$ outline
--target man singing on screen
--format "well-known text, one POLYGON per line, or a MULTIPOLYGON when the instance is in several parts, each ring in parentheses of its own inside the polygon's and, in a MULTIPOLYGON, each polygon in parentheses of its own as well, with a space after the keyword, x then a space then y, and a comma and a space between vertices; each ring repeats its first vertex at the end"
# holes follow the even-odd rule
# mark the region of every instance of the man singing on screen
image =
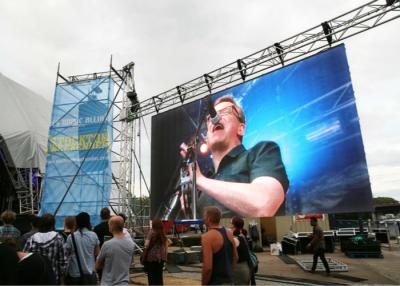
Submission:
MULTIPOLYGON (((223 217, 231 217, 237 214, 248 217, 256 217, 275 216, 279 209, 279 214, 283 214, 285 196, 289 183, 281 157, 280 150, 277 144, 273 142, 260 142, 247 151, 242 144, 242 138, 245 132, 245 117, 242 109, 236 103, 232 97, 225 96, 216 100, 214 104, 215 109, 221 119, 215 125, 207 117, 207 145, 211 152, 214 169, 214 173, 209 179, 201 173, 200 168, 196 168, 196 181, 197 187, 201 192, 198 203, 200 213, 207 206, 218 206, 222 211, 223 217)), ((181 144, 181 156, 185 158, 187 145, 181 144)))

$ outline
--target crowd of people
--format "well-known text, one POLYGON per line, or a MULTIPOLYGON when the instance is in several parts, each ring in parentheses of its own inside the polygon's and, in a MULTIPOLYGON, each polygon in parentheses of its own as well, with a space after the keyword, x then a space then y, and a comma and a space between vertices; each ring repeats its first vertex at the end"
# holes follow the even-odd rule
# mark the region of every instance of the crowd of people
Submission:
MULTIPOLYGON (((0 285, 94 285, 98 284, 105 285, 125 285, 130 284, 130 268, 132 264, 135 247, 134 238, 129 230, 125 226, 126 217, 122 214, 111 216, 109 208, 103 208, 100 213, 102 221, 92 229, 90 214, 82 212, 75 216, 67 216, 64 220, 64 230, 60 232, 55 230, 55 217, 51 214, 45 214, 40 217, 34 215, 31 220, 31 230, 23 235, 14 225, 17 215, 11 211, 4 211, 1 216, 3 224, 0 228, 0 285)), ((162 255, 156 253, 160 235, 165 243, 165 234, 159 231, 158 221, 153 221, 154 231, 150 232, 148 242, 153 247, 149 259, 155 265, 149 273, 149 281, 162 282, 159 277, 159 264, 166 260, 167 250, 167 245, 161 249, 162 255)))
MULTIPOLYGON (((0 285, 98 285, 125 285, 130 284, 130 269, 133 260, 135 245, 133 236, 128 229, 124 227, 126 218, 123 214, 111 216, 109 209, 103 208, 100 214, 103 221, 92 230, 89 213, 82 212, 75 216, 69 216, 64 218, 64 230, 60 232, 55 231, 55 217, 51 214, 45 214, 41 217, 33 216, 31 220, 31 230, 23 234, 13 225, 17 215, 11 211, 6 211, 1 214, 3 224, 0 228, 0 285)), ((202 285, 255 285, 255 270, 250 263, 251 245, 241 217, 236 216, 231 219, 231 228, 225 228, 220 224, 221 210, 217 207, 206 207, 204 211, 204 222, 207 227, 207 232, 203 234, 201 239, 202 251, 202 285)), ((149 285, 163 285, 163 270, 167 260, 168 248, 172 242, 165 234, 162 221, 156 218, 152 223, 152 227, 145 241, 141 261, 147 274, 149 285)), ((311 272, 315 272, 318 256, 322 261, 329 275, 330 270, 324 255, 323 233, 315 218, 310 220, 313 227, 312 239, 308 247, 314 251, 314 261, 311 272)))
MULTIPOLYGON (((26 285, 126 285, 131 283, 129 271, 133 261, 135 245, 133 237, 128 229, 124 227, 126 218, 123 214, 111 216, 109 209, 103 208, 100 213, 102 221, 92 229, 89 213, 82 212, 75 216, 67 216, 64 220, 64 230, 60 232, 55 231, 55 217, 51 214, 45 214, 41 217, 33 216, 31 222, 31 230, 22 235, 14 225, 16 214, 11 211, 4 211, 1 216, 3 224, 0 228, 0 284, 5 285, 17 284, 26 285)), ((204 212, 204 222, 208 229, 202 236, 203 261, 202 280, 203 285, 227 284, 246 285, 255 285, 254 272, 249 265, 249 245, 243 219, 239 217, 232 218, 232 229, 226 228, 220 225, 221 213, 220 209, 216 207, 207 207, 204 212)), ((144 243, 144 250, 141 256, 141 261, 147 274, 149 285, 163 285, 163 271, 167 260, 168 248, 172 242, 165 234, 162 221, 156 218, 152 223, 152 227, 144 243)))

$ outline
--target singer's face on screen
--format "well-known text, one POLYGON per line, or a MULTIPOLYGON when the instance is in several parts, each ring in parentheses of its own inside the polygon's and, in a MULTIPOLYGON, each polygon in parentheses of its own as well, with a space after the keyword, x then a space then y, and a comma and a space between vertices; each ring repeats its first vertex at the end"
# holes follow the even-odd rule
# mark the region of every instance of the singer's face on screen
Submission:
POLYGON ((230 149, 242 143, 241 142, 240 138, 244 135, 245 125, 239 121, 239 115, 237 110, 235 106, 230 102, 221 102, 216 105, 215 109, 220 116, 220 121, 214 125, 208 119, 207 126, 207 143, 209 148, 212 152, 220 150, 230 149))

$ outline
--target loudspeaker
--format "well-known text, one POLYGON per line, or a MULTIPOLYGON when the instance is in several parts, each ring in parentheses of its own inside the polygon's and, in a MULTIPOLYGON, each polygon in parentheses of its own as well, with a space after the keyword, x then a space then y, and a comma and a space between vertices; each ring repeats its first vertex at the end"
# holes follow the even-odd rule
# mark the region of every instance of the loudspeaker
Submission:
POLYGON ((331 253, 333 253, 335 248, 334 239, 334 237, 332 236, 326 236, 324 237, 325 241, 325 248, 326 252, 331 253))
POLYGON ((310 243, 311 239, 310 237, 299 237, 299 249, 302 254, 307 253, 312 253, 312 250, 308 249, 307 250, 307 245, 310 243))
POLYGON ((374 230, 375 234, 376 240, 380 241, 382 243, 387 243, 389 242, 388 239, 387 229, 382 228, 380 229, 376 229, 374 230))
POLYGON ((374 241, 370 239, 364 239, 360 241, 358 241, 348 240, 348 241, 344 243, 344 248, 345 252, 381 252, 381 246, 379 241, 374 241))
POLYGON ((298 240, 292 237, 287 237, 285 236, 282 241, 281 243, 282 245, 282 252, 283 254, 287 254, 296 255, 298 252, 298 240))

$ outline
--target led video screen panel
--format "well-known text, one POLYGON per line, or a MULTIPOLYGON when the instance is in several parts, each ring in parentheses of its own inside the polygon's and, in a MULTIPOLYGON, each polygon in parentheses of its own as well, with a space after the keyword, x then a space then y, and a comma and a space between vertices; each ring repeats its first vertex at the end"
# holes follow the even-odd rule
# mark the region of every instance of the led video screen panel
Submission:
POLYGON ((151 174, 151 216, 166 219, 193 219, 191 194, 181 182, 182 167, 181 142, 190 145, 199 126, 199 145, 206 141, 210 150, 206 153, 198 152, 198 163, 200 171, 196 204, 197 217, 201 217, 205 206, 210 205, 219 206, 226 218, 236 214, 248 217, 320 213, 363 212, 372 210, 372 195, 357 111, 344 44, 301 61, 212 95, 213 102, 222 97, 232 97, 235 103, 224 102, 214 105, 220 116, 220 121, 214 125, 205 118, 209 110, 206 98, 179 107, 152 117, 151 174), (242 146, 229 143, 230 137, 242 140, 242 146), (225 143, 214 145, 215 137, 223 138, 225 143), (240 108, 245 115, 241 119, 240 108), (222 146, 230 146, 227 151, 222 146))

